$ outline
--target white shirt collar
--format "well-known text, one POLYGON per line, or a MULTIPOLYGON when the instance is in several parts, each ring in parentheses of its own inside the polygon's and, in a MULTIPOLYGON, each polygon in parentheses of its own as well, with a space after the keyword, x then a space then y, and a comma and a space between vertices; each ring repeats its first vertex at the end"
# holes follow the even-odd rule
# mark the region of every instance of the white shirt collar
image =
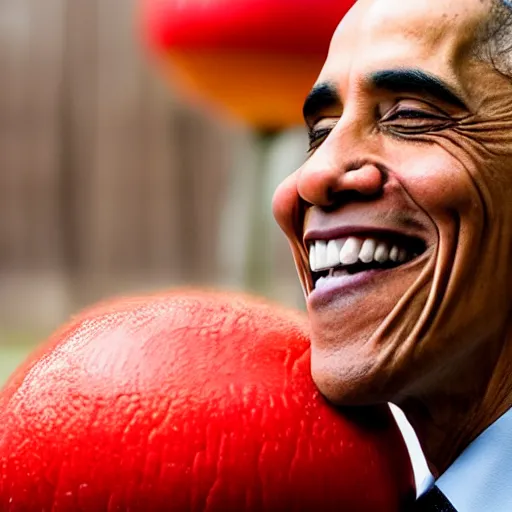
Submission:
POLYGON ((401 410, 393 404, 390 404, 390 408, 400 429, 408 450, 414 473, 417 497, 425 493, 434 484, 434 479, 431 473, 417 437, 412 427, 401 410))
POLYGON ((459 512, 505 511, 512 510, 512 408, 487 429, 474 441, 467 448, 438 480, 436 484, 459 512))
MULTIPOLYGON (((472 443, 468 447, 438 480, 436 484, 459 512, 505 511, 512 510, 512 408, 487 429, 472 443)), ((418 497, 422 495, 433 485, 434 481, 414 431, 401 411, 396 406, 390 405, 408 448, 414 472, 418 497)))

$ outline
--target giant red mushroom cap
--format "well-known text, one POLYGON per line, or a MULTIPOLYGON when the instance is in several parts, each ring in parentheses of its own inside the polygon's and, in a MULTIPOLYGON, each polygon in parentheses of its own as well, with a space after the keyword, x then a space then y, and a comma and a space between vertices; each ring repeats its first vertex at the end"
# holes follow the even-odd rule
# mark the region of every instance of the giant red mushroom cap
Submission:
POLYGON ((355 0, 323 0, 320 5, 316 0, 142 0, 141 14, 145 37, 152 51, 160 57, 172 80, 181 84, 181 89, 189 94, 203 97, 223 107, 234 115, 259 128, 274 129, 300 123, 302 102, 317 76, 326 57, 331 37, 340 20, 353 4, 355 0))

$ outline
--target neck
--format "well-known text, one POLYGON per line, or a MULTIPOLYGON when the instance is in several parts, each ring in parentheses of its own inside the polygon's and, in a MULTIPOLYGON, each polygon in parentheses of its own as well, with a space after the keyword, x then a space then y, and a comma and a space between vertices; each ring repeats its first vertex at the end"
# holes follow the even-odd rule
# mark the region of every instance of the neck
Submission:
POLYGON ((403 398, 398 402, 417 434, 433 473, 436 478, 442 474, 471 442, 512 406, 512 343, 496 343, 482 344, 478 354, 467 354, 467 361, 453 366, 459 370, 453 370, 447 375, 436 375, 433 381, 443 386, 428 386, 403 398))

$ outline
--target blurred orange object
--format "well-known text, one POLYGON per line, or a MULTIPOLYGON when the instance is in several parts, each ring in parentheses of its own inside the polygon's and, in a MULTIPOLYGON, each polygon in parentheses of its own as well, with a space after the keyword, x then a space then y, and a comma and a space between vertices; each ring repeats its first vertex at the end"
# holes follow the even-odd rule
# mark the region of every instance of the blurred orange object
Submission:
POLYGON ((322 0, 321 4, 314 0, 142 0, 141 11, 144 36, 152 53, 157 55, 170 81, 189 97, 203 98, 221 106, 233 115, 262 130, 277 130, 301 123, 301 109, 304 99, 317 77, 327 53, 330 39, 340 20, 353 4, 355 0, 322 0))

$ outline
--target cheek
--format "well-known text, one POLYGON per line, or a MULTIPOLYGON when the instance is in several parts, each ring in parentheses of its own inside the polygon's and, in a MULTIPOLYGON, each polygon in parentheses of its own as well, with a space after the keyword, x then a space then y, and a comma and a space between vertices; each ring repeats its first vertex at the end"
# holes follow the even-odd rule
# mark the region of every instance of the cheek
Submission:
POLYGON ((441 147, 429 145, 422 150, 413 147, 410 152, 402 153, 402 157, 399 163, 395 168, 400 170, 396 172, 396 178, 407 191, 416 203, 434 219, 447 218, 453 219, 475 210, 479 202, 478 195, 469 171, 457 158, 441 147))
POLYGON ((297 216, 299 205, 299 198, 297 190, 297 171, 284 180, 277 188, 273 196, 272 205, 273 214, 278 224, 284 232, 289 238, 294 238, 295 234, 295 227, 294 222, 297 216))

